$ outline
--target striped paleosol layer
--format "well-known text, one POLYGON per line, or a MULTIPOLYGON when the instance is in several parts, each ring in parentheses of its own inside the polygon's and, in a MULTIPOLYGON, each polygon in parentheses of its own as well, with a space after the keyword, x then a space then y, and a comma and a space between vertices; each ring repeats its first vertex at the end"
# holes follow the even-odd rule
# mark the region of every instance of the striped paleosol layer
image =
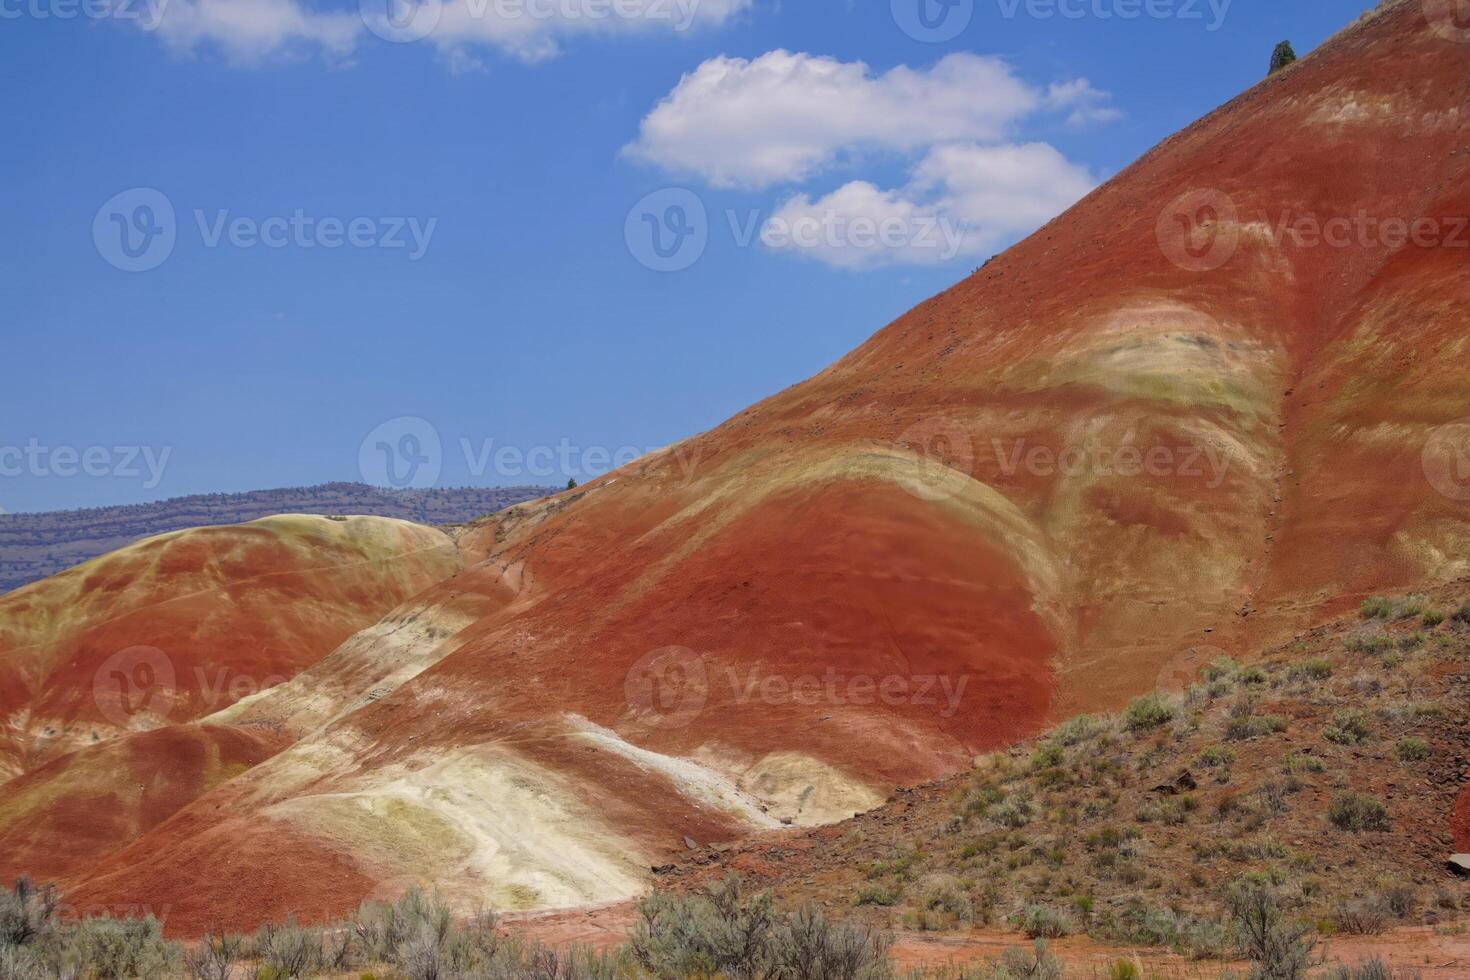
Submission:
POLYGON ((394 606, 295 679, 210 716, 209 725, 270 727, 292 743, 66 880, 76 904, 168 906, 177 933, 282 915, 333 915, 422 879, 462 902, 525 910, 617 900, 648 886, 650 869, 687 848, 778 825, 827 823, 1079 711, 1112 708, 1223 653, 1241 656, 1342 613, 1371 591, 1404 592, 1468 574, 1470 561, 1470 279, 1462 218, 1470 213, 1470 48, 1435 29, 1420 2, 1393 3, 1156 149, 1039 232, 887 327, 839 363, 712 430, 559 497, 514 507, 457 538, 474 566, 394 606), (1354 222, 1361 215, 1438 228, 1438 239, 1397 245, 1354 230, 1343 244, 1277 233, 1301 219, 1354 222))

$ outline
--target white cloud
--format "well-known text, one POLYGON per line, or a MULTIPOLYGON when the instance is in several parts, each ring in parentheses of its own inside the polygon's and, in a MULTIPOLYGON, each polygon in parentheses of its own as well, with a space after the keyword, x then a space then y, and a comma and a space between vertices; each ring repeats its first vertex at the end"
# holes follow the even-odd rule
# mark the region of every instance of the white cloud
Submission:
POLYGON ((1054 83, 1049 86, 1045 100, 1048 108, 1060 111, 1071 110, 1067 120, 1068 124, 1074 126, 1114 121, 1122 117, 1122 112, 1107 104, 1111 99, 1111 94, 1095 89, 1085 77, 1063 83, 1054 83))
POLYGON ((334 61, 349 56, 365 26, 356 11, 320 12, 306 9, 294 0, 168 0, 155 24, 148 26, 170 47, 183 52, 193 52, 205 47, 216 48, 235 64, 254 64, 268 56, 294 50, 319 50, 334 61))
POLYGON ((557 55, 563 39, 579 35, 608 36, 646 32, 680 33, 721 26, 752 5, 753 0, 444 0, 441 18, 431 37, 435 44, 448 48, 474 44, 486 45, 530 63, 557 55))
POLYGON ((1041 225, 1096 186, 1090 173, 1045 143, 1017 141, 1016 133, 1025 119, 1044 113, 1065 113, 1073 126, 1116 118, 1109 96, 1082 77, 1038 89, 1021 80, 1004 61, 968 53, 950 54, 926 70, 901 66, 877 75, 866 64, 777 49, 753 60, 715 57, 685 76, 643 119, 638 138, 623 149, 626 155, 719 188, 764 189, 785 183, 803 184, 834 167, 882 154, 886 163, 909 161, 907 183, 889 190, 870 180, 853 180, 822 196, 808 192, 791 195, 762 225, 761 240, 767 248, 847 269, 896 264, 935 264, 984 253, 1041 225))
POLYGON ((642 121, 639 138, 625 149, 630 156, 674 172, 696 175, 715 186, 759 189, 812 177, 844 154, 866 150, 916 152, 941 141, 992 141, 1001 138, 1016 120, 1044 106, 1045 94, 1025 84, 1000 60, 962 53, 948 56, 926 71, 901 66, 877 76, 864 64, 777 49, 754 60, 725 57, 710 59, 686 76, 642 121))
POLYGON ((1096 185, 1091 176, 1047 144, 985 146, 971 143, 938 146, 915 167, 909 184, 901 190, 883 191, 867 181, 854 181, 819 199, 800 193, 783 204, 762 229, 762 242, 771 249, 818 260, 832 266, 851 269, 898 264, 939 264, 961 256, 978 256, 993 250, 1006 239, 1030 232, 1077 201, 1096 185))
POLYGON ((445 51, 451 72, 461 73, 482 67, 472 50, 488 48, 530 63, 558 55, 562 41, 575 36, 605 37, 656 32, 679 33, 720 26, 750 7, 754 0, 361 0, 347 0, 328 10, 309 6, 300 0, 142 0, 145 5, 162 7, 157 18, 140 24, 176 50, 192 53, 202 49, 219 49, 232 63, 251 65, 282 54, 317 51, 330 60, 341 61, 372 34, 395 41, 423 41, 445 51))

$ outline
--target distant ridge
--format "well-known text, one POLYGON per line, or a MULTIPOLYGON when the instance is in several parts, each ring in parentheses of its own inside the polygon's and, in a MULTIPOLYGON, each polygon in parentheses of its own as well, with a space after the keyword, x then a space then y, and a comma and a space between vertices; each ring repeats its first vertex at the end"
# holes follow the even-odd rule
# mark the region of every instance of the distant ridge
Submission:
POLYGON ((242 523, 277 514, 303 513, 392 517, 429 525, 458 524, 556 491, 550 487, 452 488, 396 491, 351 483, 330 483, 319 486, 191 496, 147 504, 36 513, 0 515, 0 593, 5 593, 146 537, 193 527, 242 523))

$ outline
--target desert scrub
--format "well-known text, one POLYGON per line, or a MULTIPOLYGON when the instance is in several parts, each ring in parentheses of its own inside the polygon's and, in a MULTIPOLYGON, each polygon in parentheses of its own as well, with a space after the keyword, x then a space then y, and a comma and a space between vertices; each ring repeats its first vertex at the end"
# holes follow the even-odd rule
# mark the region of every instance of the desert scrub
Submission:
POLYGON ((1380 635, 1373 636, 1358 636, 1350 638, 1346 643, 1346 649, 1350 652, 1373 656, 1385 654, 1394 648, 1394 642, 1391 637, 1380 635))
POLYGON ((1361 961, 1355 966, 1336 964, 1328 968, 1326 973, 1321 974, 1321 980, 1420 980, 1421 974, 1417 971, 1409 969, 1396 970, 1391 968, 1379 957, 1375 955, 1361 961))
POLYGON ((1222 769, 1227 768, 1234 763, 1237 757, 1233 750, 1224 746, 1208 746, 1200 752, 1196 760, 1198 765, 1207 769, 1222 769))
POLYGON ((1284 732, 1289 728, 1289 719, 1280 715, 1264 715, 1258 716, 1232 719, 1227 725, 1225 736, 1227 740, 1236 741, 1250 740, 1284 732))
POLYGON ((1441 610, 1437 609, 1429 609, 1423 615, 1422 622, 1425 627, 1432 629, 1437 627, 1443 623, 1447 618, 1445 613, 1441 610))
POLYGON ((1029 905, 1014 916, 1015 925, 1031 939, 1045 938, 1054 939, 1072 935, 1076 930, 1076 923, 1067 912, 1041 905, 1029 905))
POLYGON ((1319 774, 1325 771, 1325 762, 1305 752, 1293 751, 1285 754, 1282 760, 1282 771, 1288 775, 1319 774))
POLYGON ((1398 740, 1395 746, 1396 756, 1401 763, 1410 763, 1424 760, 1429 756, 1430 750, 1428 745, 1424 740, 1414 737, 1406 737, 1398 740))
POLYGON ((860 888, 854 901, 855 906, 893 907, 898 904, 904 893, 903 885, 901 884, 871 885, 860 888))
POLYGON ((1470 624, 1470 602, 1461 605, 1457 611, 1453 614, 1452 618, 1456 623, 1465 624, 1470 624))
POLYGON ((1233 887, 1229 901, 1233 927, 1239 952, 1252 962, 1250 980, 1302 980, 1315 962, 1316 940, 1309 925, 1289 922, 1281 909, 1278 896, 1264 883, 1244 879, 1233 887))
POLYGON ((1345 793, 1334 797, 1329 804, 1328 817, 1331 823, 1340 829, 1355 833, 1388 830, 1390 825, 1387 808, 1383 802, 1373 797, 1349 793, 1345 793))
MULTIPOLYGON (((892 938, 857 926, 828 922, 817 910, 806 908, 787 915, 776 910, 767 894, 747 895, 736 875, 702 894, 686 896, 657 893, 641 901, 628 946, 631 959, 640 968, 658 979, 697 976, 760 977, 765 976, 837 976, 877 980, 892 976, 886 961, 892 938)), ((571 972, 549 974, 540 971, 506 976, 577 976, 571 972)))
POLYGON ((1365 712, 1354 709, 1346 709, 1334 712, 1330 724, 1323 729, 1323 737, 1333 743, 1343 745, 1358 745, 1373 738, 1373 730, 1365 712))
POLYGON ((1421 616, 1429 606, 1429 598, 1421 594, 1413 594, 1403 598, 1394 604, 1393 615, 1395 619, 1407 619, 1421 616))
POLYGON ((1333 923, 1340 932, 1351 935, 1377 935, 1386 931, 1392 912, 1387 903, 1381 896, 1375 895, 1357 899, 1340 901, 1333 912, 1333 923))
POLYGON ((975 973, 966 971, 957 975, 957 980, 1054 980, 1063 980, 1065 973, 1060 961, 1050 952, 1044 940, 1037 939, 1032 951, 1009 947, 998 959, 991 960, 975 973))
POLYGON ((1394 603, 1389 599, 1383 596, 1372 596, 1362 602, 1360 609, 1362 617, 1366 619, 1387 619, 1392 617, 1394 610, 1394 603))
POLYGON ((1130 731, 1137 732, 1152 731, 1172 721, 1176 715, 1176 710, 1167 698, 1160 694, 1154 693, 1136 699, 1130 703, 1125 713, 1126 724, 1130 731))
POLYGON ((1288 669, 1287 676, 1288 681, 1296 683, 1320 682, 1330 679, 1333 673, 1331 665, 1328 661, 1316 657, 1293 665, 1288 669))
POLYGON ((52 886, 38 887, 21 875, 10 889, 0 888, 0 976, 10 980, 67 980, 81 976, 103 980, 176 975, 181 965, 181 948, 163 939, 159 922, 151 916, 122 919, 95 917, 65 924, 57 920, 57 894, 52 886))
POLYGON ((913 881, 917 876, 917 868, 921 864, 923 855, 918 849, 900 851, 891 859, 873 861, 866 870, 866 875, 870 880, 887 877, 896 877, 901 881, 913 881))
POLYGON ((1146 908, 1134 905, 1115 915, 1111 915, 1088 932, 1095 938, 1123 945, 1166 948, 1195 959, 1219 958, 1230 946, 1227 931, 1218 923, 1197 919, 1169 908, 1146 908))
POLYGON ((1035 809, 1029 797, 1018 794, 1007 798, 1002 802, 989 808, 985 814, 987 818, 1007 828, 1018 829, 1029 824, 1035 814, 1035 809))
POLYGON ((10 890, 0 888, 0 949, 27 946, 49 934, 55 925, 54 918, 58 900, 54 886, 36 886, 26 876, 19 876, 10 890))
POLYGON ((1223 679, 1231 679, 1238 673, 1239 667, 1231 657, 1225 656, 1216 659, 1199 671, 1199 675, 1204 682, 1211 682, 1223 679))
POLYGON ((1081 715, 1068 720, 1057 727, 1052 736, 1053 741, 1061 746, 1068 747, 1091 742, 1107 731, 1111 727, 1107 720, 1089 715, 1081 715))
POLYGON ((1065 761, 1066 755, 1064 748, 1060 745, 1052 744, 1042 746, 1030 757, 1029 764, 1031 770, 1038 771, 1058 767, 1065 761))
POLYGON ((960 923, 968 923, 974 920, 974 907, 967 891, 959 880, 949 875, 934 875, 921 882, 919 889, 918 925, 924 929, 949 929, 960 923))

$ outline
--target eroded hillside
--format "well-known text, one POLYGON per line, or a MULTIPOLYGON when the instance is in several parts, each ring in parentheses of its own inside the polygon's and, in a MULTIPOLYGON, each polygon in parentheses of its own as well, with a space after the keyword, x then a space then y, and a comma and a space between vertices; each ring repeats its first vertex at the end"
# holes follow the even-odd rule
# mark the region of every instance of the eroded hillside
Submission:
POLYGON ((206 721, 270 727, 292 743, 67 880, 78 902, 169 906, 171 930, 250 925, 288 913, 326 918, 424 881, 457 902, 523 910, 620 900, 648 888, 651 868, 695 847, 758 830, 829 823, 877 805, 894 787, 939 777, 1079 711, 1113 709, 1222 655, 1239 655, 1318 626, 1374 593, 1432 587, 1470 573, 1470 511, 1462 466, 1470 404, 1463 368, 1470 328, 1462 217, 1470 213, 1470 48, 1434 29, 1420 3, 1394 3, 1156 149, 1029 239, 886 328, 838 364, 701 435, 556 499, 517 507, 459 538, 478 565, 417 595, 300 675, 206 721), (1382 234, 1390 221, 1425 233, 1406 240, 1382 234), (257 887, 242 896, 235 878, 247 864, 257 887))

